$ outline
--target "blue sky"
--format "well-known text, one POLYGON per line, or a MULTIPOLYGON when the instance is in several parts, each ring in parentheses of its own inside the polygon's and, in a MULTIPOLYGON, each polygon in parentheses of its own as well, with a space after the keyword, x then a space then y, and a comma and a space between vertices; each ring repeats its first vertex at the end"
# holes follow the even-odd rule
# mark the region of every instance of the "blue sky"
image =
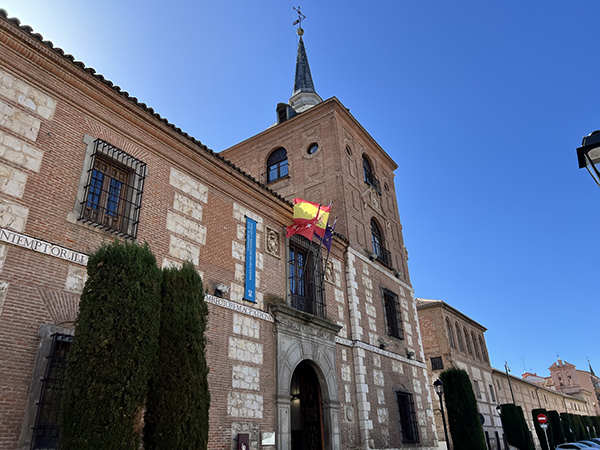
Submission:
MULTIPOLYGON (((557 356, 586 370, 588 358, 600 373, 598 283, 600 191, 586 171, 578 169, 575 150, 583 136, 600 127, 600 66, 597 19, 600 15, 600 0, 454 0, 426 0, 322 1, 303 1, 305 42, 316 90, 323 99, 336 96, 399 164, 395 180, 412 282, 418 297, 442 299, 488 328, 486 339, 493 367, 502 368, 506 359, 515 376, 526 370, 545 375, 557 356)), ((275 105, 288 100, 292 91, 297 39, 292 23, 297 17, 289 0, 244 1, 175 1, 4 0, 0 7, 149 106, 212 149, 220 151, 259 132, 275 122, 275 105)))

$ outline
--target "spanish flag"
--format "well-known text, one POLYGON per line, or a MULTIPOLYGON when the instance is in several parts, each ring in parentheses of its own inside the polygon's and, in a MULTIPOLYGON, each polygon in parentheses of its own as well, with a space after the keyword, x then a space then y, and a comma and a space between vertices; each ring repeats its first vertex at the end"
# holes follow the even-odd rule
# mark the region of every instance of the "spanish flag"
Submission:
POLYGON ((330 212, 331 207, 319 205, 299 198, 294 198, 294 225, 288 226, 286 236, 288 237, 295 234, 300 234, 312 240, 313 233, 321 237, 324 236, 330 212))

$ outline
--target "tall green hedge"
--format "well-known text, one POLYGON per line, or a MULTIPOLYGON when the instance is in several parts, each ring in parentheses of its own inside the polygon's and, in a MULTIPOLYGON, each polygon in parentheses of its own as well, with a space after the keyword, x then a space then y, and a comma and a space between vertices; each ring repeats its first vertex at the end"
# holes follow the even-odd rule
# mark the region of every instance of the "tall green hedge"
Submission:
POLYGON ((583 439, 588 439, 594 437, 593 434, 593 424, 590 416, 580 416, 582 421, 584 432, 586 437, 583 439))
POLYGON ((205 340, 204 335, 208 310, 204 298, 202 281, 192 263, 186 263, 181 269, 173 268, 163 270, 162 302, 159 359, 156 377, 152 382, 146 414, 146 427, 144 433, 145 450, 198 449, 206 449, 208 438, 208 412, 210 400, 207 381, 208 369, 205 357, 205 340))
POLYGON ((535 430, 541 445, 542 450, 553 450, 555 446, 554 438, 552 428, 552 423, 549 416, 548 412, 544 409, 532 409, 532 416, 535 430), (546 432, 545 433, 537 419, 539 414, 544 414, 548 419, 546 432))
POLYGON ((561 420, 558 411, 552 410, 547 413, 551 425, 549 431, 551 430, 552 432, 554 442, 556 445, 567 442, 565 438, 564 432, 562 426, 561 420))
POLYGON ((523 412, 521 407, 513 404, 501 404, 501 417, 502 423, 504 428, 508 443, 512 446, 516 447, 521 450, 533 450, 533 446, 523 412))
POLYGON ((576 440, 574 433, 574 426, 572 422, 572 415, 568 413, 560 413, 560 416, 562 424, 563 431, 567 442, 572 442, 576 440))
POLYGON ((595 433, 594 437, 596 437, 600 436, 600 416, 593 416, 591 417, 595 433))
POLYGON ((143 425, 143 411, 148 389, 148 383, 156 363, 160 317, 160 295, 161 273, 147 245, 143 246, 115 241, 111 244, 101 246, 88 260, 88 278, 81 296, 73 343, 67 361, 60 444, 62 450, 138 450, 143 425))
POLYGON ((573 426, 573 433, 576 440, 582 440, 587 439, 587 433, 584 428, 583 422, 581 416, 576 414, 571 414, 571 422, 573 426))
POLYGON ((440 373, 440 378, 443 383, 445 401, 449 426, 452 439, 452 448, 455 450, 486 450, 486 444, 475 397, 469 376, 466 371, 456 368, 450 368, 440 373))

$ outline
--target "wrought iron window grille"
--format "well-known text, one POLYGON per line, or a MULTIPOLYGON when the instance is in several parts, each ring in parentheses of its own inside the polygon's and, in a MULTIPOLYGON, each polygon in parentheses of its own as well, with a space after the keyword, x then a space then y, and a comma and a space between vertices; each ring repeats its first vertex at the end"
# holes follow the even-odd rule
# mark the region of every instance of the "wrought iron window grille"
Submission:
POLYGON ((419 443, 419 431, 416 411, 412 394, 408 392, 400 390, 396 390, 396 396, 400 422, 400 426, 402 437, 402 443, 419 443))
POLYGON ((404 339, 404 335, 402 318, 400 305, 396 294, 386 288, 382 288, 382 292, 384 304, 386 322, 388 335, 401 339, 404 339))
POLYGON ((95 140, 85 187, 85 195, 81 205, 79 220, 99 228, 107 230, 123 237, 134 238, 137 233, 144 181, 146 176, 146 164, 132 156, 100 139, 95 140))
POLYGON ((322 318, 326 318, 324 279, 324 266, 323 259, 320 257, 317 244, 313 244, 307 239, 302 236, 294 235, 289 238, 289 282, 291 306, 296 309, 322 318))
POLYGON ((50 352, 47 358, 47 364, 42 384, 30 449, 33 450, 53 450, 58 448, 59 423, 61 408, 61 400, 64 387, 64 383, 66 363, 66 356, 70 348, 72 342, 73 336, 65 334, 57 334, 52 335, 52 340, 50 352))

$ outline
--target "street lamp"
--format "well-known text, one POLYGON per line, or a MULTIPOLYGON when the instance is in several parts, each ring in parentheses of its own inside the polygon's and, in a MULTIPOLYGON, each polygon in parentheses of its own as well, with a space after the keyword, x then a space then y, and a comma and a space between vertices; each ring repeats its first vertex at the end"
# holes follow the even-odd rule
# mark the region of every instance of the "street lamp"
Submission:
POLYGON ((577 148, 577 154, 579 166, 580 169, 585 167, 592 176, 596 183, 600 186, 600 130, 596 130, 589 135, 583 138, 581 147, 577 148))
POLYGON ((448 437, 443 404, 442 398, 443 392, 443 382, 438 378, 433 384, 436 394, 439 396, 440 406, 442 417, 445 439, 448 450, 450 450, 450 443, 448 437))
MULTIPOLYGON (((509 448, 508 444, 505 430, 503 421, 501 420, 502 429, 504 445, 505 449, 507 449, 509 448)), ((501 405, 498 405, 496 408, 497 412, 501 419, 502 413, 502 409, 501 405)))

